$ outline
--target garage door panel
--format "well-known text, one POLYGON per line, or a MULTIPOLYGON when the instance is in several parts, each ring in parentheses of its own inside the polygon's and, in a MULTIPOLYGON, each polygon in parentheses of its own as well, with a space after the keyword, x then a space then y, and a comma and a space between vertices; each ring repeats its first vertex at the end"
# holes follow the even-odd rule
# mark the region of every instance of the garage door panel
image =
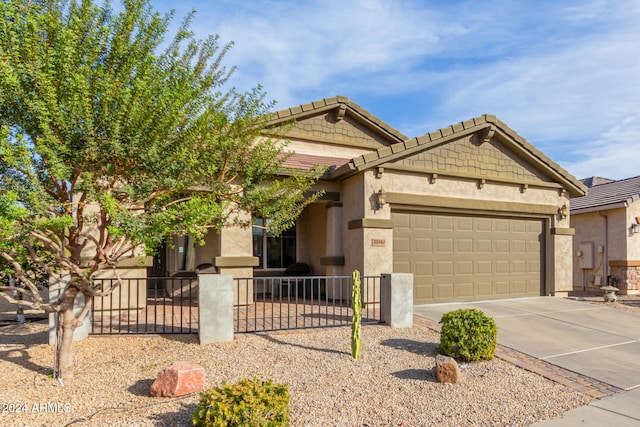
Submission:
POLYGON ((505 254, 509 254, 510 244, 509 240, 505 239, 496 239, 494 242, 494 252, 505 254))
POLYGON ((473 230, 473 218, 469 217, 455 217, 455 230, 458 231, 464 231, 469 232, 473 230))
POLYGON ((476 253, 484 253, 491 254, 493 253, 492 248, 492 241, 489 239, 479 239, 477 240, 476 241, 476 253))
POLYGON ((416 303, 440 302, 462 300, 501 298, 513 296, 540 295, 543 275, 543 242, 541 236, 543 232, 543 220, 524 218, 504 218, 466 215, 436 214, 411 212, 392 212, 394 226, 394 271, 414 273, 414 294, 416 303))
POLYGON ((511 240, 510 244, 511 244, 510 252, 513 254, 514 253, 522 254, 526 253, 527 245, 527 240, 518 239, 516 240, 511 240))
POLYGON ((442 300, 444 299, 447 300, 453 299, 455 295, 454 292, 454 285, 451 281, 447 283, 444 283, 436 285, 436 294, 435 299, 442 300))
POLYGON ((491 275, 493 271, 492 266, 492 262, 489 260, 485 261, 478 261, 476 262, 477 268, 477 273, 483 275, 491 275))
POLYGON ((394 227, 400 231, 404 230, 408 231, 410 228, 410 221, 412 217, 410 214, 402 213, 396 213, 398 214, 394 214, 394 227))
POLYGON ((511 264, 512 268, 511 269, 514 274, 526 274, 527 272, 527 262, 524 260, 513 260, 511 264))
POLYGON ((493 231, 496 232, 503 232, 508 233, 510 230, 510 224, 509 220, 505 219, 494 219, 493 222, 493 231))
POLYGON ((513 233, 526 233, 527 231, 527 225, 525 220, 511 220, 510 223, 510 232, 513 233))
POLYGON ((433 262, 431 261, 418 261, 415 263, 416 269, 415 267, 416 273, 422 276, 433 276, 433 262))
POLYGON ((429 285, 417 285, 415 286, 414 287, 414 291, 415 297, 417 301, 429 300, 433 300, 433 286, 429 285))
POLYGON ((499 261, 495 261, 495 269, 494 271, 496 275, 505 274, 510 274, 510 265, 509 261, 505 260, 497 260, 499 261))
POLYGON ((494 292, 496 296, 506 296, 510 295, 510 282, 508 281, 498 281, 494 282, 494 292))
MULTIPOLYGON (((433 224, 432 217, 430 216, 413 216, 412 218, 414 219, 413 223, 415 231, 416 230, 432 230, 433 228, 433 224)), ((395 224, 395 220, 394 218, 394 222, 395 224)), ((407 216, 409 216, 408 213, 407 216)))
POLYGON ((529 273, 533 273, 537 272, 541 270, 541 261, 538 259, 534 260, 528 260, 527 263, 527 272, 529 273))
POLYGON ((515 296, 525 295, 527 290, 527 282, 524 280, 513 280, 511 283, 511 293, 515 296))
POLYGON ((457 297, 462 298, 472 298, 474 295, 474 286, 473 282, 458 282, 456 285, 457 297))
POLYGON ((472 260, 468 260, 470 261, 458 261, 456 264, 455 274, 458 276, 462 276, 473 275, 474 273, 474 264, 472 260))
POLYGON ((475 228, 476 232, 492 232, 492 222, 490 218, 477 218, 475 222, 475 228))
POLYGON ((456 241, 457 245, 457 252, 460 253, 473 253, 473 239, 461 238, 456 241))
POLYGON ((435 220, 436 230, 439 231, 453 231, 454 227, 454 221, 453 217, 449 216, 435 216, 435 220))
POLYGON ((527 294, 530 295, 536 292, 539 292, 541 285, 540 280, 531 280, 527 281, 527 294))
POLYGON ((393 269, 394 267, 394 272, 401 273, 412 273, 411 264, 409 261, 404 262, 400 261, 395 261, 394 259, 393 269))
POLYGON ((394 254, 399 253, 409 253, 410 251, 410 247, 411 241, 409 237, 398 237, 393 240, 394 249, 394 254))
POLYGON ((452 276, 454 271, 454 262, 452 261, 436 261, 436 270, 435 272, 437 276, 452 276))
POLYGON ((449 238, 439 238, 437 241, 437 252, 440 253, 449 253, 447 254, 453 253, 454 243, 453 239, 449 238))
POLYGON ((425 252, 432 253, 433 241, 431 238, 422 238, 416 237, 415 240, 415 251, 421 252, 425 252))
POLYGON ((482 298, 487 298, 491 296, 493 292, 493 286, 492 282, 488 282, 484 281, 486 282, 477 282, 477 295, 482 298))

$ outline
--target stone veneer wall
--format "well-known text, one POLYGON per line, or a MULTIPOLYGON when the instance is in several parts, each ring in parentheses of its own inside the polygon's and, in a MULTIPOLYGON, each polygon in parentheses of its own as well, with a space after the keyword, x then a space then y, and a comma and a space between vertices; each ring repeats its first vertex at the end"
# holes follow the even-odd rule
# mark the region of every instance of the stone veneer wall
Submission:
POLYGON ((610 274, 618 279, 617 285, 620 290, 620 294, 636 294, 640 293, 640 261, 632 261, 622 262, 610 261, 610 274))

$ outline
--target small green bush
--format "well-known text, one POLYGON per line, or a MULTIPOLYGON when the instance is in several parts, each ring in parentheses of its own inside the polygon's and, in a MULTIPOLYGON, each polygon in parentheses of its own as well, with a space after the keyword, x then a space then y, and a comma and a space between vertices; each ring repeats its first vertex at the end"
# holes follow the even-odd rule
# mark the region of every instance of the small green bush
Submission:
POLYGON ((478 309, 460 309, 443 314, 441 321, 442 326, 440 340, 439 352, 443 354, 465 362, 493 359, 497 343, 497 327, 494 320, 478 309))
POLYGON ((200 394, 200 401, 194 413, 192 420, 194 426, 209 427, 240 426, 255 427, 267 426, 272 427, 289 426, 289 406, 290 398, 287 384, 274 384, 271 380, 264 382, 255 377, 251 379, 244 379, 233 385, 229 385, 225 382, 220 386, 206 391, 200 394))

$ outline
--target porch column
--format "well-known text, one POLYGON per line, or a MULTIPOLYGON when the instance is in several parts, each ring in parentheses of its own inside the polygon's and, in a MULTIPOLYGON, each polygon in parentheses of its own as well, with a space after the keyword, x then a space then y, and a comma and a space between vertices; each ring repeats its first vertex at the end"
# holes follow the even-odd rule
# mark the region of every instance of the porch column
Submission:
MULTIPOLYGON (((217 253, 214 259, 214 264, 219 274, 224 275, 230 275, 236 278, 248 278, 253 277, 253 267, 257 266, 259 261, 258 258, 253 256, 253 249, 252 228, 234 225, 230 225, 223 228, 218 237, 218 242, 217 253)), ((249 289, 249 295, 234 295, 235 305, 240 301, 248 303, 252 303, 253 290, 249 289)), ((242 221, 249 221, 251 218, 249 213, 245 212, 238 213, 238 219, 242 221)))
MULTIPOLYGON (((344 266, 345 262, 342 226, 343 210, 343 206, 342 202, 331 202, 326 205, 327 210, 326 231, 326 256, 321 259, 321 265, 326 266, 326 276, 340 276, 344 275, 344 266)), ((340 287, 332 281, 327 282, 327 293, 330 298, 336 298, 345 297, 341 294, 340 287)))
POLYGON ((551 253, 549 257, 551 261, 550 270, 550 282, 547 286, 546 295, 566 297, 573 288, 573 237, 575 233, 575 229, 571 228, 551 228, 550 233, 551 246, 550 249, 551 253))

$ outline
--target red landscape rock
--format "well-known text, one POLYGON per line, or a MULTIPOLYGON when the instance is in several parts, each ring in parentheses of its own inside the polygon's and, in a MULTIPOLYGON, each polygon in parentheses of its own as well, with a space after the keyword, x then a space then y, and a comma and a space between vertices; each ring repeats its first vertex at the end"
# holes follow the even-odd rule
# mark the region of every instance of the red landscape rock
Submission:
POLYGON ((462 380, 462 375, 460 371, 457 362, 453 358, 446 356, 438 354, 435 360, 436 363, 435 370, 437 380, 441 383, 451 383, 456 384, 462 380))
POLYGON ((205 383, 205 373, 204 368, 196 364, 179 361, 172 364, 160 372, 150 389, 151 396, 158 397, 176 397, 188 394, 203 391, 205 383))

